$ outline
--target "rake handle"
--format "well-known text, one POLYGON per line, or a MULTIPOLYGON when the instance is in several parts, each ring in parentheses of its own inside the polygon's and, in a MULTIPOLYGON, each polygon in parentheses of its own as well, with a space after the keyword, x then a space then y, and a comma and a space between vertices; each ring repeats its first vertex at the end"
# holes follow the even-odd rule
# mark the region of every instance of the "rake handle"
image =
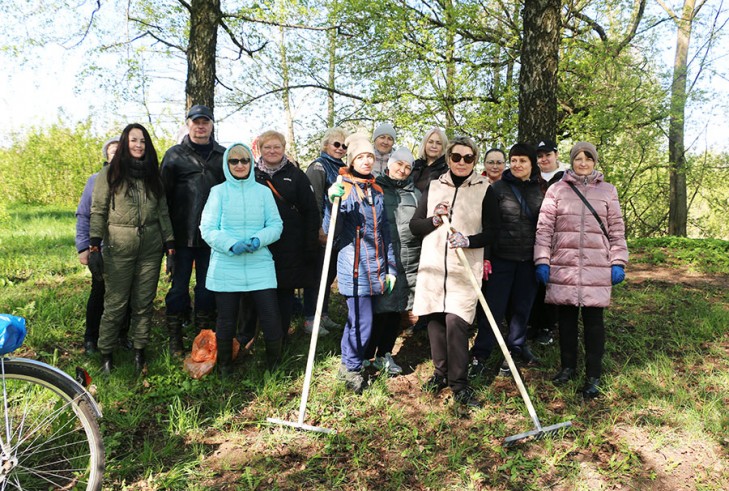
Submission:
MULTIPOLYGON (((537 429, 541 431, 541 425, 535 410, 525 386, 508 349, 506 344, 483 294, 477 280, 463 251, 459 246, 455 251, 477 295, 480 304, 489 322, 490 326, 504 356, 507 362, 520 393, 527 407, 529 413, 537 429)), ((446 216, 441 216, 444 225, 448 227, 453 234, 457 232, 451 225, 449 218, 446 216)))

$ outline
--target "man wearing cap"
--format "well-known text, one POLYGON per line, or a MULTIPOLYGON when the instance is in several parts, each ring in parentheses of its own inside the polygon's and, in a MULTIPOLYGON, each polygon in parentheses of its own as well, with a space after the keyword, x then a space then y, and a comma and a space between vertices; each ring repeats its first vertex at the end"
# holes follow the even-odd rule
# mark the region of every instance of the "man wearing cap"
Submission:
POLYGON ((373 134, 373 143, 375 151, 375 163, 371 173, 375 176, 384 175, 387 167, 387 163, 392 151, 396 138, 395 128, 389 123, 381 123, 375 130, 373 134))
MULTIPOLYGON (((552 332, 556 325, 557 321, 557 306, 546 304, 544 302, 546 287, 540 283, 538 288, 536 297, 532 308, 531 317, 531 323, 536 342, 543 345, 547 345, 552 344, 554 340, 552 332)), ((545 182, 547 188, 562 179, 564 173, 558 160, 558 151, 557 144, 552 140, 546 138, 539 140, 537 147, 537 164, 540 169, 542 178, 545 182)))
POLYGON ((166 315, 168 331, 170 338, 169 347, 171 354, 181 354, 184 349, 182 339, 182 326, 191 309, 189 285, 194 263, 196 274, 194 301, 195 324, 198 329, 213 328, 215 321, 215 295, 207 289, 205 284, 211 249, 202 239, 199 228, 202 211, 212 187, 225 181, 222 162, 225 149, 215 141, 213 136, 214 120, 212 111, 205 105, 194 105, 189 110, 186 121, 188 133, 179 144, 173 146, 166 153, 162 162, 161 174, 165 185, 169 210, 177 246, 174 272, 171 287, 166 297, 166 315))

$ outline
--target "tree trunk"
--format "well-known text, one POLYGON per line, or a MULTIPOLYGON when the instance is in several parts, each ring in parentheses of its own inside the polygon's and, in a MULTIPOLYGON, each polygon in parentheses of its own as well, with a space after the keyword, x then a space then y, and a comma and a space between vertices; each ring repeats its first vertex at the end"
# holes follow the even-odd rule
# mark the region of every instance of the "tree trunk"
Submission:
POLYGON ((328 32, 328 50, 329 60, 328 85, 331 90, 327 93, 327 124, 328 128, 334 127, 335 121, 335 108, 334 92, 335 87, 336 65, 337 32, 337 31, 331 28, 328 32))
POLYGON ((287 155, 294 160, 297 160, 296 151, 296 147, 294 129, 294 120, 291 107, 290 98, 290 79, 286 47, 285 30, 283 27, 279 27, 280 35, 280 49, 282 76, 282 84, 284 89, 282 92, 282 99, 287 125, 287 155))
POLYGON ((561 0, 525 0, 523 18, 523 35, 521 49, 521 62, 519 78, 519 103, 518 140, 524 142, 535 143, 542 138, 554 139, 557 131, 557 75, 561 20, 560 16, 561 0))
POLYGON ((669 150, 670 185, 668 234, 683 237, 687 236, 687 222, 688 208, 687 201, 686 168, 684 141, 684 123, 686 100, 687 73, 688 53, 694 13, 695 0, 685 0, 681 19, 676 19, 678 28, 671 94, 668 142, 669 150))
POLYGON ((203 104, 214 110, 214 103, 216 72, 216 52, 218 23, 220 16, 220 0, 190 0, 190 29, 187 53, 186 110, 196 104, 203 104))
POLYGON ((447 132, 452 128, 456 126, 454 101, 455 101, 454 83, 456 69, 454 60, 455 54, 455 32, 453 28, 453 14, 452 16, 453 5, 451 0, 447 0, 444 4, 444 11, 445 25, 447 26, 446 35, 446 49, 445 58, 446 68, 444 85, 445 87, 445 129, 447 132))

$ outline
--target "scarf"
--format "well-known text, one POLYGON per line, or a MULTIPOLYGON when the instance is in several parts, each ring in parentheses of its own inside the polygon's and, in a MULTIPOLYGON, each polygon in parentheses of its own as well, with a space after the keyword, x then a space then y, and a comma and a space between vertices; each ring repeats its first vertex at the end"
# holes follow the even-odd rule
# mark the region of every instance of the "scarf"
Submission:
POLYGON ((260 157, 256 165, 257 168, 271 177, 280 170, 289 162, 286 156, 284 156, 281 162, 274 167, 271 167, 264 163, 263 157, 260 157))
POLYGON ((345 167, 345 163, 340 159, 335 158, 324 152, 321 152, 320 157, 315 161, 320 163, 324 169, 326 176, 327 185, 330 186, 336 182, 337 177, 340 173, 340 169, 345 167))
POLYGON ((129 173, 130 177, 138 179, 144 179, 147 174, 147 169, 144 161, 142 161, 135 159, 131 159, 129 165, 129 173))

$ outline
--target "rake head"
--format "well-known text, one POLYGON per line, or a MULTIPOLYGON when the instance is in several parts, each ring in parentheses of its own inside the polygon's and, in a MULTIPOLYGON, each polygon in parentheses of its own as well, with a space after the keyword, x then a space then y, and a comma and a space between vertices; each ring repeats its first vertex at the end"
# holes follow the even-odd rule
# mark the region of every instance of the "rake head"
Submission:
POLYGON ((564 430, 572 426, 571 420, 566 422, 560 423, 539 429, 532 430, 505 438, 502 444, 506 447, 510 447, 522 442, 523 440, 528 439, 535 441, 540 440, 544 438, 556 436, 564 430))

